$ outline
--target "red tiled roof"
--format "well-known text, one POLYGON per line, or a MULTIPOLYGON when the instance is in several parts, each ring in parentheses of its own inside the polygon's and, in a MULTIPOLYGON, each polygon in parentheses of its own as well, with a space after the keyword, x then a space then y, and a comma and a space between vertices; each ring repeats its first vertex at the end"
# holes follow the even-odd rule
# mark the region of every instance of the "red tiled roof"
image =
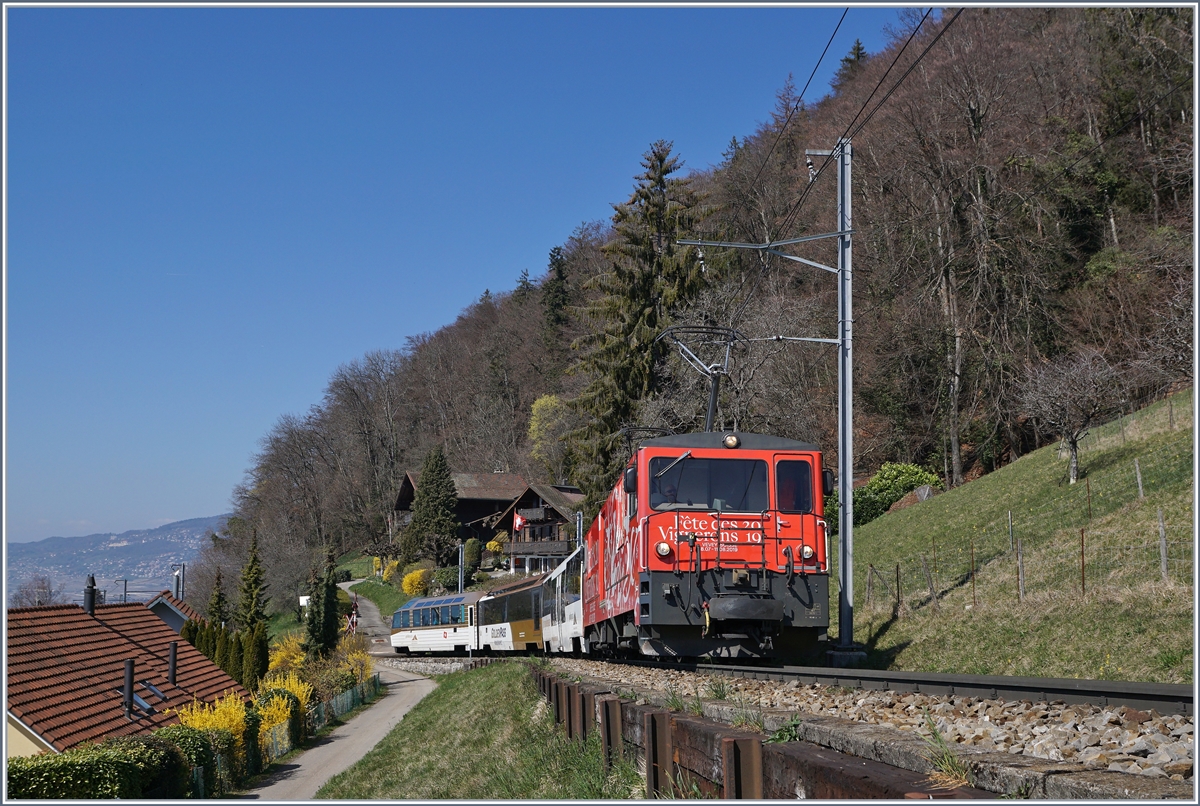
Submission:
POLYGON ((112 736, 145 733, 179 721, 164 711, 184 707, 196 698, 210 703, 230 689, 243 698, 250 698, 245 689, 178 635, 142 602, 96 606, 94 618, 76 604, 7 610, 7 653, 8 709, 15 717, 59 751, 112 736), (134 692, 153 707, 149 714, 134 706, 134 720, 125 717, 121 693, 124 683, 124 660, 134 660, 134 692), (178 641, 176 685, 167 683, 169 642, 178 641), (140 684, 146 680, 166 696, 165 702, 140 684))
POLYGON ((199 623, 205 623, 206 619, 188 603, 173 596, 169 590, 165 589, 146 602, 146 607, 151 607, 159 601, 165 602, 181 614, 184 618, 199 623))

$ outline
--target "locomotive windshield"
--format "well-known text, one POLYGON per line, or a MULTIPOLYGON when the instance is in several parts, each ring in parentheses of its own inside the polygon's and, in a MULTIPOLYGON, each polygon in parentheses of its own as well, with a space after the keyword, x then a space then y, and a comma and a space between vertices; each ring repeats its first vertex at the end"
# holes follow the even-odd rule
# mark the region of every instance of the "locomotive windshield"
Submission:
POLYGON ((650 463, 651 488, 650 503, 654 510, 688 510, 743 512, 761 512, 768 508, 767 464, 764 460, 741 459, 713 459, 688 457, 683 459, 667 456, 651 458, 650 463))

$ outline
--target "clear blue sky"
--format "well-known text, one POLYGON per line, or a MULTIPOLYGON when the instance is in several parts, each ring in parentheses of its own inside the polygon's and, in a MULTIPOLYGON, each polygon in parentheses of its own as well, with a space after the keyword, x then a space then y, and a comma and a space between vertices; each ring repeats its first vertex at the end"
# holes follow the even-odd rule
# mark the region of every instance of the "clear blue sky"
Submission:
MULTIPOLYGON (((547 253, 583 222, 605 219, 630 193, 642 153, 657 139, 671 140, 690 169, 716 164, 733 136, 744 137, 767 119, 790 72, 802 88, 844 9, 840 8, 426 9, 408 8, 7 8, 5 531, 10 542, 128 530, 225 512, 261 438, 283 413, 302 413, 319 401, 331 371, 371 350, 403 347, 405 337, 445 326, 484 291, 510 290, 524 268, 535 278, 545 271, 547 253)), ((857 37, 872 54, 883 47, 898 9, 852 7, 806 99, 816 101, 857 37)))

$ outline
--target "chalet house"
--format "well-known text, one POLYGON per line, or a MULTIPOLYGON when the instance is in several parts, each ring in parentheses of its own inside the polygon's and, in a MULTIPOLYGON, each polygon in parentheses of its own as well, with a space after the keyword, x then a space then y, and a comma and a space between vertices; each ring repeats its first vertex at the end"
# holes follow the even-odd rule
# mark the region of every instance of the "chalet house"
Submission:
POLYGON ((190 605, 171 594, 169 590, 164 590, 146 602, 146 606, 157 615, 177 634, 181 631, 183 624, 189 620, 196 622, 203 622, 205 618, 190 605))
MULTIPOLYGON (((493 538, 496 532, 495 524, 497 516, 511 505, 516 498, 526 489, 526 482, 520 475, 505 473, 452 473, 458 499, 456 515, 462 525, 458 537, 463 541, 475 536, 484 545, 493 538)), ((397 532, 409 523, 412 517, 412 503, 419 483, 420 471, 407 471, 401 484, 394 507, 394 522, 397 532)))
POLYGON ((534 574, 550 571, 575 549, 574 522, 585 496, 578 488, 564 485, 536 485, 528 485, 498 517, 497 528, 511 531, 512 538, 508 545, 512 571, 534 574))
POLYGON ((94 585, 88 586, 84 604, 8 609, 7 614, 7 756, 31 756, 45 751, 58 752, 114 736, 147 733, 178 721, 178 716, 165 712, 186 706, 196 699, 210 703, 230 691, 249 701, 250 695, 242 686, 177 634, 143 602, 95 606, 94 585))

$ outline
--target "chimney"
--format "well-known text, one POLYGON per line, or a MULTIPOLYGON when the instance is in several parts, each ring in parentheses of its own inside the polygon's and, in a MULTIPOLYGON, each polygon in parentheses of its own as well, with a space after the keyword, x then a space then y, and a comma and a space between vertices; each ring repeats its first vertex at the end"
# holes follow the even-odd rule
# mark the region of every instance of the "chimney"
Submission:
POLYGON ((128 659, 124 661, 124 682, 123 701, 126 717, 132 720, 133 690, 134 668, 134 660, 128 659))
POLYGON ((177 657, 177 650, 178 642, 174 641, 169 643, 168 666, 168 682, 172 685, 176 685, 177 657))
POLYGON ((96 591, 94 575, 89 575, 87 579, 87 584, 84 590, 83 608, 86 614, 90 615, 94 615, 96 600, 96 591))

